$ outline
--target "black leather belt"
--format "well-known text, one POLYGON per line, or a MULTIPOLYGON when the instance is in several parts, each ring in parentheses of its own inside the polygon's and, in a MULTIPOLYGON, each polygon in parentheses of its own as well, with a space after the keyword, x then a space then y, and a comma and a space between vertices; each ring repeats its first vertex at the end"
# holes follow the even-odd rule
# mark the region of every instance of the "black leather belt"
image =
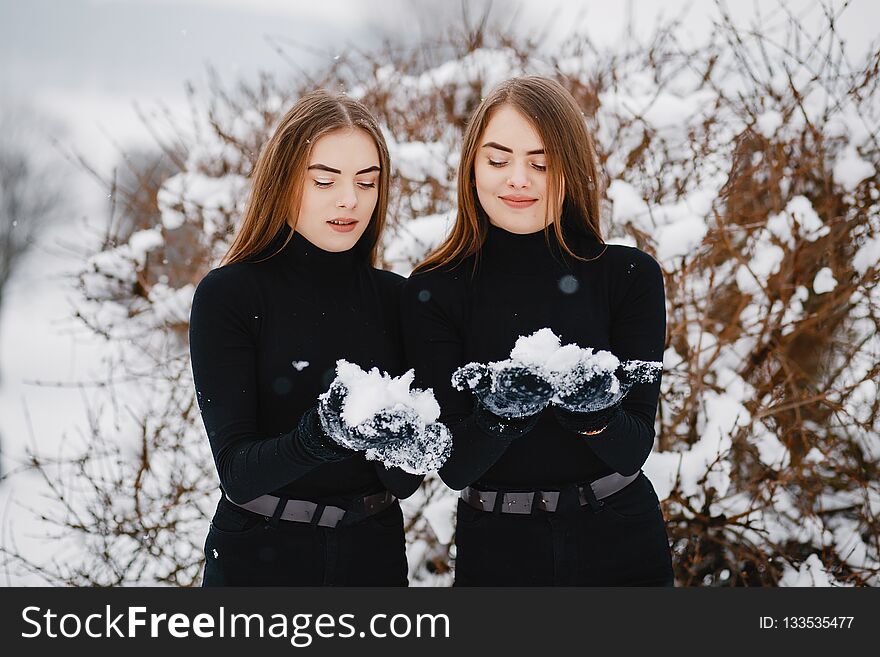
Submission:
MULTIPOLYGON (((461 499, 471 506, 479 510, 490 512, 494 510, 500 494, 504 495, 501 500, 500 513, 531 514, 534 509, 549 512, 555 512, 559 501, 560 491, 517 491, 507 492, 501 491, 481 490, 471 487, 467 487, 461 491, 461 499)), ((639 476, 640 472, 627 476, 613 473, 591 482, 589 492, 586 484, 576 486, 579 502, 583 506, 591 503, 590 497, 597 501, 616 493, 631 483, 639 476)))
POLYGON ((264 516, 269 520, 276 517, 281 520, 316 524, 325 527, 336 527, 346 514, 364 517, 373 515, 389 507, 397 498, 388 490, 380 493, 363 497, 353 502, 353 508, 347 510, 336 506, 319 504, 312 501, 288 499, 279 513, 279 505, 283 500, 279 497, 267 494, 242 504, 233 501, 226 494, 226 499, 231 503, 239 507, 264 516))

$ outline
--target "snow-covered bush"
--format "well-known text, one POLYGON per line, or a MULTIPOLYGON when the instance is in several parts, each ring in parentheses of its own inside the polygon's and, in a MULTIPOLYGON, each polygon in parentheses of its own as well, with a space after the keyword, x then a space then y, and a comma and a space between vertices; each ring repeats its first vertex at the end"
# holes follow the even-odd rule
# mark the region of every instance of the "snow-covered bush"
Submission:
MULTIPOLYGON (((809 38, 794 18, 778 33, 745 32, 724 16, 699 47, 686 49, 676 40, 677 25, 661 26, 647 42, 624 40, 611 50, 598 49, 582 34, 544 45, 486 29, 479 38, 383 49, 336 59, 323 72, 290 84, 264 79, 256 85, 214 92, 206 105, 194 104, 194 130, 173 143, 181 169, 162 183, 147 226, 94 255, 81 275, 81 317, 110 340, 122 344, 132 371, 148 372, 135 440, 113 442, 96 430, 66 472, 47 474, 58 490, 56 523, 86 545, 79 562, 45 575, 68 584, 199 583, 199 547, 217 484, 194 398, 184 336, 193 286, 228 246, 259 148, 291 101, 315 86, 342 87, 374 109, 388 137, 394 169, 389 228, 383 251, 386 265, 404 274, 447 234, 455 208, 455 169, 462 128, 483 95, 498 81, 527 72, 553 76, 571 90, 595 133, 605 176, 608 240, 637 246, 655 255, 664 271, 668 302, 668 336, 655 450, 644 467, 664 504, 679 585, 880 584, 880 404, 877 393, 880 232, 878 60, 876 49, 858 67, 849 65, 829 7, 826 28, 809 38), (424 65, 418 48, 441 47, 446 61, 424 65), (74 498, 65 488, 85 490, 74 498)), ((449 584, 455 495, 433 476, 405 503, 412 584, 449 584)))

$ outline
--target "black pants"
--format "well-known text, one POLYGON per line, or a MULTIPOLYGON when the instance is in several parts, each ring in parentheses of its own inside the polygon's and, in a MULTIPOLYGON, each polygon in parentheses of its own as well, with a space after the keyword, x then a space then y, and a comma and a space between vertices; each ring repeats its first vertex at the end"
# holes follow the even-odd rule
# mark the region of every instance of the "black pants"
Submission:
POLYGON ((601 507, 595 510, 589 505, 580 506, 574 487, 561 493, 558 510, 553 513, 536 510, 530 515, 506 514, 478 510, 459 500, 456 530, 455 586, 673 586, 673 573, 667 533, 655 491, 645 475, 641 474, 630 485, 601 501, 601 507))
POLYGON ((285 521, 267 522, 264 517, 250 512, 221 499, 219 503, 205 543, 206 563, 202 586, 408 586, 407 565, 402 512, 397 501, 382 511, 352 524, 343 524, 330 528, 305 523, 285 521))

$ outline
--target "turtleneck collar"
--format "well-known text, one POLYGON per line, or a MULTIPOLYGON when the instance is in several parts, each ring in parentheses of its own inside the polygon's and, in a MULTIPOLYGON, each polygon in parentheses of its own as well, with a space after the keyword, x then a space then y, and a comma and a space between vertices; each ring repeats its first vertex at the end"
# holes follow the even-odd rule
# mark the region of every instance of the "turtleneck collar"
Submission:
MULTIPOLYGON (((360 266, 364 265, 364 259, 357 246, 346 251, 338 252, 326 251, 315 245, 298 232, 294 231, 290 240, 283 249, 276 257, 302 275, 314 281, 336 281, 350 278, 353 272, 360 266)), ((291 231, 288 227, 283 233, 281 241, 286 240, 291 231)))
MULTIPOLYGON (((559 244, 551 227, 526 234, 516 234, 494 225, 490 224, 485 242, 482 249, 486 262, 511 273, 529 274, 555 271, 570 270, 576 260, 564 252, 559 244)), ((582 257, 591 258, 601 253, 603 247, 594 237, 586 235, 570 235, 566 232, 566 241, 570 249, 582 257)))

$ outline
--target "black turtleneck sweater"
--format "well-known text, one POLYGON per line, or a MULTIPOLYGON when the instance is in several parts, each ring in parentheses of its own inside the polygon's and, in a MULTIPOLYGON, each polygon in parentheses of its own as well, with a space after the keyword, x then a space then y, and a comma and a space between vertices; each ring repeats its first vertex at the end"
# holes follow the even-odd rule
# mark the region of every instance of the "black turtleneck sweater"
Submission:
POLYGON ((453 454, 439 474, 455 490, 471 484, 487 488, 537 488, 591 480, 615 471, 625 475, 639 471, 652 448, 660 382, 635 385, 623 402, 621 411, 602 433, 588 437, 562 428, 551 406, 543 411, 532 431, 511 441, 485 432, 474 423, 472 394, 453 390, 449 379, 456 368, 469 362, 485 363, 507 359, 517 338, 549 326, 564 343, 609 350, 622 360, 635 359, 662 361, 665 338, 665 303, 662 273, 654 259, 636 248, 602 244, 586 234, 566 238, 572 250, 591 261, 579 261, 562 254, 551 231, 549 247, 543 230, 520 236, 491 225, 481 253, 456 265, 414 274, 405 285, 402 308, 405 345, 409 364, 415 368, 417 385, 433 388, 442 410, 441 418, 453 431, 453 454))
MULTIPOLYGON (((280 253, 262 262, 238 263, 211 270, 200 283, 193 298, 190 326, 190 349, 197 396, 223 490, 236 502, 246 502, 266 493, 335 504, 388 488, 400 498, 410 495, 423 479, 366 459, 361 452, 336 462, 319 462, 302 449, 298 421, 335 377, 335 360, 342 358, 368 369, 374 366, 395 376, 404 372, 399 323, 399 303, 403 279, 396 274, 371 268, 357 247, 343 253, 324 252, 297 233, 280 253)), ((290 232, 286 228, 267 252, 273 253, 290 232)))

